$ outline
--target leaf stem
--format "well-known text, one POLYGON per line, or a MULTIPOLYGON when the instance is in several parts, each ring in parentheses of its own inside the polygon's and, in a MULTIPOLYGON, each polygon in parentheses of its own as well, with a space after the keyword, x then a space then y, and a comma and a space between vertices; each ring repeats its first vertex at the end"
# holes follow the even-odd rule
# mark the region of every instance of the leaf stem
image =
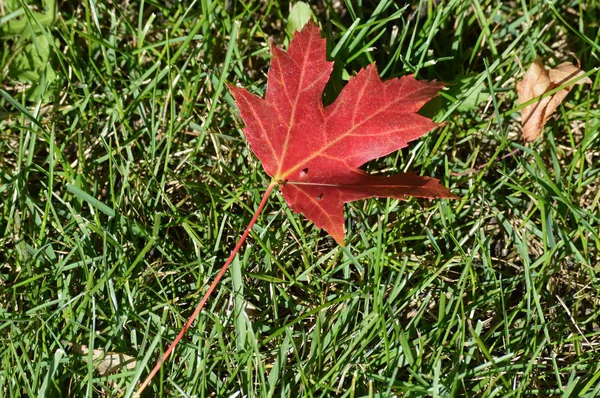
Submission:
POLYGON ((184 326, 160 359, 156 364, 152 371, 144 381, 137 392, 135 393, 134 397, 139 397, 143 391, 150 383, 152 379, 169 356, 196 318, 203 308, 209 297, 227 270, 230 264, 233 260, 256 222, 266 203, 271 192, 278 183, 272 181, 267 188, 259 205, 252 218, 229 257, 209 287, 207 291, 194 311, 184 326))

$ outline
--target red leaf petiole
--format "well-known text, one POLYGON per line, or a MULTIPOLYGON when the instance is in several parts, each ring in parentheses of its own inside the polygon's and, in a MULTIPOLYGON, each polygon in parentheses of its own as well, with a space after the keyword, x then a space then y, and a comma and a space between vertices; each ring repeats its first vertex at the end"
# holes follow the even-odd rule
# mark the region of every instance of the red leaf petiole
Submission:
POLYGON ((234 259, 266 204, 270 194, 277 184, 276 182, 271 182, 267 188, 259 205, 247 227, 227 260, 211 284, 198 305, 184 326, 160 359, 134 395, 136 398, 140 396, 143 391, 150 383, 152 379, 164 363, 203 308, 209 297, 227 270, 230 264, 234 259))

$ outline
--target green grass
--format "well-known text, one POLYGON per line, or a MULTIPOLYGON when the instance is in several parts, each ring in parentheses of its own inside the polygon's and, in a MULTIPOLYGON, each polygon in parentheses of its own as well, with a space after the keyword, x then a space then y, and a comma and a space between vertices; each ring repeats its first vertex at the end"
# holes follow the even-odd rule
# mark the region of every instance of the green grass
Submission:
MULTIPOLYGON (((458 201, 368 200, 347 205, 347 248, 342 248, 287 206, 280 194, 274 194, 245 246, 196 323, 146 391, 147 396, 359 397, 364 396, 596 396, 600 394, 600 212, 600 125, 598 68, 600 1, 416 1, 404 8, 393 1, 337 2, 326 0, 313 7, 336 65, 324 99, 331 103, 348 77, 373 61, 385 79, 414 72, 418 78, 445 80, 449 88, 429 110, 443 126, 402 151, 367 165, 369 172, 417 171, 439 178, 462 198, 458 201), (549 122, 541 139, 525 146, 520 139, 520 114, 514 86, 537 55, 551 65, 573 60, 575 55, 594 82, 593 86, 576 86, 549 122)), ((264 94, 270 40, 285 48, 290 39, 284 31, 291 3, 274 1, 136 2, 59 2, 56 18, 50 18, 41 2, 26 8, 5 1, 1 28, 0 161, 0 396, 129 396, 185 322, 250 219, 269 180, 246 143, 233 101, 223 83, 230 82, 264 94), (135 358, 134 365, 103 374, 97 366, 109 351, 135 358), (9 20, 26 21, 26 30, 10 32, 9 20)))

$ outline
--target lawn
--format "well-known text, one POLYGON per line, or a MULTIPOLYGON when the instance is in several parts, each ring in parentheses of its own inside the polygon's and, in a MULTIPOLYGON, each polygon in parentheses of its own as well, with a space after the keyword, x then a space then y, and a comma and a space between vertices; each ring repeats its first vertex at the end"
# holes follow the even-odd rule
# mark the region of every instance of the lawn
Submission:
MULTIPOLYGON (((323 0, 310 4, 336 66, 323 96, 331 104, 349 78, 373 62, 384 80, 413 73, 418 79, 444 81, 448 88, 421 111, 444 125, 398 152, 367 164, 365 171, 386 175, 409 170, 439 178, 460 200, 372 199, 346 204, 346 248, 289 208, 280 192, 274 192, 244 245, 200 316, 145 391, 144 396, 226 397, 559 396, 600 396, 600 113, 599 106, 600 4, 598 0, 347 1, 323 0), (536 56, 552 67, 564 62, 580 63, 594 84, 576 85, 535 142, 522 141, 520 106, 515 87, 536 56)), ((259 204, 270 180, 245 140, 242 121, 225 82, 264 96, 270 57, 269 42, 286 49, 293 33, 288 21, 293 3, 274 0, 124 1, 94 0, 66 2, 7 0, 0 9, 0 366, 0 396, 130 397, 187 320, 230 253, 259 204)))

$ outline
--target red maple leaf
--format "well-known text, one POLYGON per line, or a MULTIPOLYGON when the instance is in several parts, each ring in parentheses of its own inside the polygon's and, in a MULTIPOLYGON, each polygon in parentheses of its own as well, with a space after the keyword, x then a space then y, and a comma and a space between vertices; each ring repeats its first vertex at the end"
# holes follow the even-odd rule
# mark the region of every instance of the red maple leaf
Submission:
POLYGON ((287 202, 295 212, 302 214, 332 235, 339 244, 344 244, 343 203, 370 197, 392 197, 404 200, 407 196, 450 198, 456 197, 435 179, 411 173, 403 173, 388 177, 370 176, 358 168, 365 162, 397 150, 436 127, 432 121, 415 113, 444 86, 435 82, 420 82, 409 76, 382 82, 373 64, 350 80, 334 103, 324 108, 321 97, 329 77, 333 63, 326 60, 326 46, 316 25, 309 23, 302 31, 294 36, 287 53, 272 46, 273 56, 269 73, 266 99, 261 99, 244 89, 228 86, 235 99, 246 126, 244 130, 252 150, 261 161, 265 170, 274 180, 267 188, 260 204, 237 244, 189 319, 134 395, 138 398, 196 318, 237 254, 265 205, 272 190, 278 183, 287 202))
POLYGON ((453 194, 435 179, 411 173, 403 173, 388 177, 371 176, 358 168, 364 163, 407 146, 408 142, 417 139, 438 125, 416 112, 443 87, 442 83, 417 81, 412 75, 382 82, 374 64, 362 70, 346 84, 336 101, 324 108, 322 95, 334 63, 326 61, 326 42, 316 24, 310 23, 294 36, 287 53, 272 45, 273 56, 268 74, 266 98, 257 97, 246 90, 229 85, 245 125, 244 131, 252 150, 262 163, 265 170, 279 185, 287 202, 294 211, 303 214, 317 226, 326 230, 340 244, 344 245, 344 203, 371 197, 389 197, 405 199, 409 196, 433 198, 456 198, 453 194))

